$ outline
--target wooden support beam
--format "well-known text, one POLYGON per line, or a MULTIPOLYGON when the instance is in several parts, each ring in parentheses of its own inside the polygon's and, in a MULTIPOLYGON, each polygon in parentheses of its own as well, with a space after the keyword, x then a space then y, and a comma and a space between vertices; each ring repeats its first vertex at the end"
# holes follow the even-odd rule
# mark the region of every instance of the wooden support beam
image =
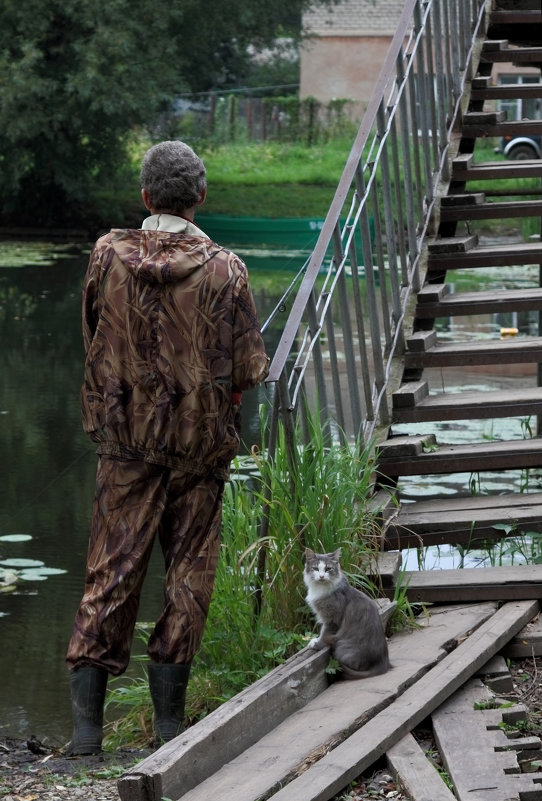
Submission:
POLYGON ((408 733, 397 743, 388 750, 386 755, 389 767, 406 792, 411 801, 457 801, 454 795, 446 785, 436 768, 430 763, 422 749, 412 734, 408 733))
MULTIPOLYGON (((288 663, 257 682, 258 696, 256 701, 254 687, 230 700, 216 711, 128 771, 118 784, 122 801, 161 801, 162 797, 187 801, 208 801, 211 797, 224 801, 255 801, 293 777, 308 764, 325 754, 353 730, 362 726, 440 660, 471 631, 475 630, 493 615, 496 604, 478 604, 473 606, 431 610, 431 616, 420 619, 420 629, 395 634, 390 641, 390 656, 394 668, 384 675, 354 682, 337 682, 328 687, 323 662, 319 670, 326 689, 289 715, 284 715, 281 723, 270 728, 267 719, 271 715, 276 717, 276 703, 265 692, 266 687, 273 688, 277 682, 276 674, 278 670, 288 689, 302 700, 305 689, 294 672, 287 681, 288 663), (246 747, 234 755, 232 740, 240 729, 245 733, 246 747), (252 690, 253 707, 248 710, 244 695, 252 690)), ((306 650, 296 656, 307 659, 306 650)))
POLYGON ((508 738, 495 719, 496 715, 502 723, 502 710, 485 710, 482 704, 493 696, 481 681, 473 678, 437 709, 432 715, 434 735, 444 764, 453 783, 455 795, 458 801, 480 801, 491 798, 540 798, 542 794, 540 786, 534 784, 537 774, 521 774, 518 763, 518 751, 524 748, 540 748, 540 739, 526 743, 524 738, 517 740, 508 738))
POLYGON ((327 801, 365 770, 446 700, 538 612, 537 602, 524 601, 517 603, 507 603, 493 615, 491 619, 476 630, 471 636, 398 698, 393 706, 382 711, 372 720, 371 724, 360 729, 288 785, 271 796, 272 801, 327 801))
POLYGON ((475 568, 459 570, 455 569, 424 571, 406 571, 400 576, 410 602, 437 603, 456 601, 470 602, 486 600, 542 599, 542 565, 521 565, 480 569, 475 568))

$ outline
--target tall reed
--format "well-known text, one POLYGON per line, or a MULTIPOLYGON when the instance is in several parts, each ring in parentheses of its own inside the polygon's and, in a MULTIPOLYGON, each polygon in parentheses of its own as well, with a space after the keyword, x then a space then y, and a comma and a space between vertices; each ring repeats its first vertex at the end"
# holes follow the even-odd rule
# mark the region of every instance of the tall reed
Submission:
MULTIPOLYGON (((187 715, 193 722, 254 681, 306 644, 313 624, 304 600, 302 573, 305 546, 324 553, 342 547, 344 567, 350 576, 372 591, 364 576, 375 547, 375 513, 368 508, 372 471, 372 449, 326 443, 320 426, 313 419, 310 423, 310 442, 296 451, 297 467, 292 471, 282 430, 274 460, 269 459, 263 445, 249 456, 234 461, 231 481, 225 488, 221 554, 202 647, 195 660, 188 692, 187 715), (264 501, 270 497, 268 536, 258 538, 264 501), (255 595, 260 594, 260 605, 255 605, 255 595)), ((148 721, 149 701, 144 680, 138 680, 129 691, 124 687, 114 688, 109 699, 129 722, 129 739, 134 740, 134 721, 148 721)), ((123 737, 122 725, 116 722, 110 743, 117 746, 123 737)), ((262 443, 267 422, 262 414, 262 443)))

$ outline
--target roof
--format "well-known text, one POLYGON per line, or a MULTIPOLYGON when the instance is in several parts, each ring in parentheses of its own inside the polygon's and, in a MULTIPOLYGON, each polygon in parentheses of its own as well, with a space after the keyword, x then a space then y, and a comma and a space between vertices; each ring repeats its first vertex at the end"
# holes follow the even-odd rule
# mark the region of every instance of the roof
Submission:
POLYGON ((305 33, 320 36, 394 36, 398 20, 404 6, 404 0, 343 0, 338 3, 327 7, 319 5, 303 13, 303 28, 305 33))

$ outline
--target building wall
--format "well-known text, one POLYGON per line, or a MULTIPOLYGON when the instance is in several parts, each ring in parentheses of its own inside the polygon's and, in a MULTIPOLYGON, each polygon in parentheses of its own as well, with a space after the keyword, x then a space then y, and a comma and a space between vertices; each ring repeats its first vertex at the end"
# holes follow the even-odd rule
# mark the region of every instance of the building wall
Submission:
POLYGON ((312 96, 324 103, 333 99, 346 98, 352 100, 357 110, 362 110, 368 102, 398 22, 404 4, 403 0, 343 0, 339 4, 329 7, 316 7, 302 15, 304 32, 300 62, 300 97, 312 96))

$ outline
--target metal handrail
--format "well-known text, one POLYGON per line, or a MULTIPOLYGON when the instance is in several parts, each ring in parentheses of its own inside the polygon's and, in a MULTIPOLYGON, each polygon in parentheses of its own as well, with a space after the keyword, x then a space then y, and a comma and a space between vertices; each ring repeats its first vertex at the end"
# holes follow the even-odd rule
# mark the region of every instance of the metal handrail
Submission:
MULTIPOLYGON (((477 44, 483 34, 493 0, 407 0, 313 252, 299 276, 299 286, 271 363, 267 384, 274 389, 274 416, 271 426, 271 441, 275 437, 279 418, 284 423, 289 437, 294 438, 293 416, 301 413, 302 430, 307 431, 305 404, 299 400, 308 397, 332 436, 366 442, 378 427, 390 423, 389 401, 392 366, 404 348, 404 323, 411 295, 420 288, 426 236, 434 231, 439 184, 449 178, 451 133, 457 127, 465 86, 472 76, 473 62, 480 56, 477 44)), ((296 443, 291 439, 290 450, 295 453, 296 443)), ((270 441, 270 453, 277 443, 270 441)))

